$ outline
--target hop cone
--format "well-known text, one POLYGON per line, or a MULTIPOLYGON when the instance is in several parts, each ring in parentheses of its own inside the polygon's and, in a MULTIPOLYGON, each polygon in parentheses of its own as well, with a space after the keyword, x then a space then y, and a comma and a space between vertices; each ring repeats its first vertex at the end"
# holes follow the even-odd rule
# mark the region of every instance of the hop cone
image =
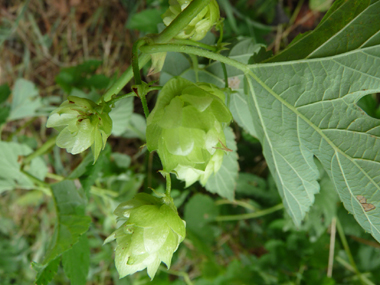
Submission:
POLYGON ((111 133, 112 129, 112 121, 108 114, 110 110, 109 106, 104 106, 101 114, 95 110, 100 107, 90 100, 73 96, 69 96, 67 101, 65 101, 56 109, 49 116, 47 123, 47 127, 52 127, 60 131, 60 133, 57 138, 56 143, 60 148, 66 148, 69 153, 76 154, 82 152, 92 146, 95 162, 100 152, 105 146, 108 137, 111 133))
MULTIPOLYGON (((175 37, 181 39, 191 39, 195 41, 198 41, 204 38, 207 33, 212 27, 218 21, 220 17, 219 7, 216 0, 212 0, 209 5, 206 6, 188 25, 182 32, 175 37)), ((190 4, 191 0, 169 0, 170 5, 167 11, 162 15, 164 24, 167 26, 190 4)))
POLYGON ((164 262, 168 268, 170 267, 172 256, 186 235, 185 222, 181 220, 173 203, 171 198, 157 198, 144 193, 139 193, 133 199, 121 204, 116 208, 115 213, 119 218, 119 220, 126 220, 123 225, 112 234, 105 242, 106 243, 116 238, 117 244, 115 258, 116 267, 121 278, 147 268, 148 275, 153 278, 161 262, 164 262))
POLYGON ((186 187, 199 180, 204 186, 211 174, 217 172, 220 168, 222 163, 226 141, 223 129, 232 119, 231 114, 225 104, 225 95, 219 88, 211 84, 201 83, 195 84, 187 80, 177 77, 168 81, 160 92, 156 105, 147 121, 147 146, 150 151, 157 150, 165 172, 175 173, 179 179, 186 182, 186 187))

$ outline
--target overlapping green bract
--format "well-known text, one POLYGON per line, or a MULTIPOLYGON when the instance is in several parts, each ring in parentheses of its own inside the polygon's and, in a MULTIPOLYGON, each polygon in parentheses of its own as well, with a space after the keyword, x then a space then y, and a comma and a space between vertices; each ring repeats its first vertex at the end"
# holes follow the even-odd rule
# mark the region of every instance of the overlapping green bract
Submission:
POLYGON ((162 198, 157 198, 145 193, 139 193, 132 200, 122 203, 116 208, 115 213, 121 221, 126 221, 105 241, 107 242, 116 239, 117 243, 115 258, 116 267, 121 278, 147 268, 148 275, 153 279, 156 272, 161 262, 163 262, 170 268, 172 255, 186 236, 185 223, 179 216, 171 198, 166 197, 162 198))
POLYGON ((109 106, 104 105, 99 113, 99 106, 89 99, 81 98, 73 96, 69 96, 67 101, 64 101, 61 105, 51 113, 47 122, 47 127, 52 127, 60 131, 56 142, 59 147, 66 148, 69 153, 76 154, 82 152, 92 146, 92 150, 94 155, 94 161, 96 161, 101 150, 104 149, 107 139, 111 133, 112 129, 112 121, 108 114, 110 110, 109 106))
MULTIPOLYGON (((220 17, 219 7, 216 0, 211 0, 210 4, 205 7, 187 26, 181 33, 176 36, 176 38, 181 39, 191 39, 195 41, 198 41, 204 38, 208 31, 216 24, 220 17)), ((168 10, 162 15, 164 24, 167 26, 190 4, 191 0, 169 0, 170 5, 168 10)))
POLYGON ((147 120, 147 146, 150 151, 157 150, 163 165, 163 171, 175 173, 179 179, 185 181, 187 187, 199 179, 204 186, 211 174, 218 171, 222 163, 226 141, 223 128, 231 121, 232 117, 224 102, 225 96, 221 90, 212 84, 200 83, 195 84, 182 78, 173 78, 167 82, 161 91, 155 107, 147 120))

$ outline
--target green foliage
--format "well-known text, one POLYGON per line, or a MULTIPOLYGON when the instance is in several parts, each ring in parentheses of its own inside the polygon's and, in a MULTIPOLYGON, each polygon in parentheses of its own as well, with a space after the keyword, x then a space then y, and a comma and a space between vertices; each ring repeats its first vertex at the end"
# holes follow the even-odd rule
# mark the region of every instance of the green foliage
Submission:
POLYGON ((0 156, 2 159, 0 166, 0 193, 7 190, 12 190, 16 188, 29 189, 33 189, 34 185, 32 181, 28 178, 28 173, 40 179, 44 179, 47 171, 46 166, 43 160, 38 157, 32 160, 30 166, 26 169, 26 173, 22 171, 20 165, 19 156, 25 156, 32 153, 32 149, 26 145, 12 142, 0 142, 0 156))
POLYGON ((12 102, 10 108, 10 112, 8 120, 14 120, 37 115, 37 110, 42 106, 41 99, 39 96, 38 90, 35 85, 31 82, 24 79, 18 79, 15 84, 12 94, 12 102))
MULTIPOLYGON (((218 1, 225 16, 223 35, 217 40, 215 31, 207 32, 213 25, 220 33, 222 28, 215 0, 205 9, 203 0, 171 1, 163 20, 168 24, 178 15, 170 28, 146 37, 135 73, 151 58, 156 71, 162 68, 159 83, 151 82, 132 86, 132 92, 123 89, 133 76, 131 67, 116 81, 102 73, 102 61, 92 60, 61 70, 55 80, 61 90, 54 89, 57 95, 41 97, 35 83, 19 78, 11 89, 8 84, 0 85, 0 207, 0 276, 1 284, 86 284, 307 284, 375 284, 380 277, 379 162, 379 57, 379 25, 380 1, 330 1, 310 0, 309 9, 327 12, 316 29, 298 36, 281 52, 272 57, 265 44, 273 37, 276 52, 281 37, 293 36, 294 24, 303 29, 302 22, 296 21, 298 8, 286 7, 286 1, 218 1), (212 157, 211 153, 219 153, 218 165, 208 179, 185 179, 188 187, 167 172, 179 173, 174 165, 189 163, 205 172, 212 157), (71 149, 78 156, 72 156, 56 147, 54 134, 45 128, 45 122, 59 130, 66 129, 71 133, 57 139, 57 144, 71 149), (191 141, 203 148, 185 159, 171 156, 191 150, 191 141), (278 21, 279 13, 291 17, 291 23, 273 27, 262 24, 278 21), (87 120, 90 124, 79 141, 80 123, 87 120), (96 160, 90 153, 78 154, 92 145, 96 160), (143 108, 135 105, 134 94, 142 100, 143 108), (182 116, 188 106, 196 110, 186 116, 182 116), (146 121, 143 110, 153 110, 146 121), (99 125, 98 118, 109 122, 107 126, 99 125), (214 129, 219 130, 205 139, 205 134, 214 129), (183 16, 193 10, 192 19, 183 16), (152 90, 159 90, 157 102, 152 90), (232 127, 226 127, 233 114, 232 127), (149 188, 154 189, 154 196, 148 195, 149 188), (201 42, 192 41, 206 36, 201 42), (49 119, 44 115, 53 111, 49 119), (94 130, 101 134, 93 137, 94 130)), ((123 7, 128 7, 129 18, 126 27, 146 33, 156 33, 161 14, 168 6, 167 1, 145 1, 147 9, 137 13, 142 4, 122 1, 123 7)), ((135 66, 138 55, 135 51, 133 55, 135 66)), ((5 39, 12 33, 7 29, 5 39)), ((47 91, 39 87, 44 96, 47 91)))
MULTIPOLYGON (((83 199, 79 194, 75 186, 74 182, 66 180, 52 185, 52 194, 56 202, 57 220, 53 236, 49 245, 42 264, 35 264, 34 268, 38 273, 35 281, 42 285, 49 283, 54 276, 59 262, 60 256, 67 251, 72 249, 73 247, 78 241, 81 235, 87 231, 90 223, 90 217, 84 215, 85 203, 83 199)), ((81 276, 75 276, 71 275, 73 269, 68 266, 66 262, 72 253, 68 252, 63 258, 66 264, 65 269, 68 273, 68 278, 79 278, 81 281, 81 276)), ((86 272, 86 262, 81 262, 79 268, 75 268, 82 272, 86 272)), ((85 251, 82 240, 80 248, 81 252, 85 251)), ((73 251, 78 250, 76 246, 73 251)))
POLYGON ((69 96, 67 101, 65 101, 56 109, 50 114, 47 123, 47 127, 53 128, 53 127, 60 131, 56 142, 58 147, 66 148, 69 153, 76 154, 80 153, 87 149, 91 146, 92 148, 95 163, 98 158, 101 150, 105 148, 106 142, 112 130, 112 120, 109 115, 110 109, 106 104, 97 105, 92 101, 88 99, 73 96, 69 96))
POLYGON ((210 197, 203 195, 199 194, 192 197, 186 205, 185 210, 184 216, 187 223, 186 225, 187 229, 197 236, 203 241, 210 242, 214 239, 216 233, 214 228, 209 224, 214 222, 218 214, 218 210, 213 201, 210 197))
POLYGON ((90 252, 89 243, 86 234, 82 234, 79 238, 78 242, 72 246, 72 248, 62 254, 62 262, 63 268, 72 285, 85 285, 88 272, 90 264, 90 252))
POLYGON ((305 34, 301 35, 294 39, 287 49, 270 59, 266 62, 275 62, 297 60, 307 58, 321 58, 340 54, 360 49, 362 49, 379 45, 380 41, 378 34, 378 28, 380 24, 380 20, 377 16, 380 11, 380 2, 367 0, 363 1, 345 1, 341 0, 335 2, 320 23, 317 28, 312 31, 305 34))
POLYGON ((134 29, 138 30, 142 32, 151 33, 156 33, 158 32, 157 25, 163 22, 161 16, 165 10, 161 9, 147 9, 142 11, 131 16, 127 23, 126 27, 130 29, 134 29))
POLYGON ((80 90, 81 89, 87 89, 91 90, 93 88, 98 89, 102 89, 107 88, 110 82, 110 78, 100 74, 98 75, 94 73, 98 67, 103 63, 97 60, 90 60, 78 65, 73 67, 62 69, 56 78, 56 81, 67 94, 75 95, 71 93, 74 89, 80 90))
MULTIPOLYGON (((220 16, 219 7, 216 0, 211 0, 207 6, 198 14, 191 21, 180 33, 175 36, 175 38, 182 39, 191 39, 195 41, 200 41, 205 37, 207 33, 214 25, 218 23, 220 16)), ((173 0, 169 2, 170 6, 166 12, 162 15, 163 21, 166 26, 169 26, 174 19, 190 4, 192 0, 173 0)))
POLYGON ((233 151, 231 151, 224 155, 222 164, 220 170, 218 171, 210 177, 205 186, 208 191, 212 193, 216 193, 221 196, 231 200, 235 199, 234 198, 234 191, 236 187, 236 182, 238 175, 239 166, 237 161, 238 159, 236 144, 235 140, 235 136, 231 128, 226 128, 224 132, 226 136, 226 146, 233 151))
POLYGON ((56 274, 58 270, 60 259, 61 258, 57 258, 44 265, 34 262, 32 264, 33 269, 37 272, 37 275, 35 280, 35 284, 40 285, 48 285, 54 277, 56 274))
POLYGON ((180 219, 172 199, 169 197, 157 198, 144 193, 139 193, 132 200, 122 203, 116 208, 115 213, 120 221, 124 222, 105 242, 116 239, 117 243, 115 258, 115 263, 121 278, 147 268, 148 275, 153 279, 161 262, 164 262, 168 268, 170 268, 172 256, 177 249, 179 244, 185 237, 186 232, 185 227, 185 222, 180 219))

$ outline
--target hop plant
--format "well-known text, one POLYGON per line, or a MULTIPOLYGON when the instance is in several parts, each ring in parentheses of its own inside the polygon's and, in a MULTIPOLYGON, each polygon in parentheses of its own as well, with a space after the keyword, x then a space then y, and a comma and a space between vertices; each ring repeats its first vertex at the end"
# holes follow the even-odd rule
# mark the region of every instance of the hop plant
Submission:
POLYGON ((168 81, 161 91, 155 107, 147 119, 147 146, 150 151, 157 150, 165 172, 171 172, 176 174, 178 179, 185 181, 187 187, 199 180, 204 186, 211 174, 216 172, 220 169, 226 147, 224 128, 232 120, 232 116, 225 104, 225 95, 219 88, 212 84, 200 83, 195 84, 180 77, 175 77, 168 81))
POLYGON ((157 198, 145 193, 139 193, 132 200, 122 203, 116 208, 115 213, 120 221, 125 221, 111 236, 106 239, 105 243, 109 242, 116 239, 117 244, 115 256, 115 262, 120 278, 129 275, 147 268, 147 272, 152 280, 161 262, 164 262, 168 268, 170 268, 172 256, 185 237, 186 232, 185 227, 185 222, 181 220, 173 203, 173 199, 169 197, 157 198))
MULTIPOLYGON (((216 0, 212 0, 209 5, 208 5, 188 24, 186 28, 177 35, 176 38, 181 39, 191 39, 195 41, 198 41, 204 38, 207 33, 219 20, 220 16, 219 7, 216 0)), ((167 11, 162 15, 164 24, 167 26, 190 4, 191 0, 169 0, 170 5, 167 11)))
POLYGON ((91 145, 94 157, 94 161, 96 161, 101 150, 104 149, 107 139, 111 133, 112 129, 112 121, 109 115, 110 108, 106 105, 99 106, 89 99, 81 98, 74 96, 69 96, 67 101, 65 101, 56 109, 51 113, 47 121, 47 127, 56 129, 60 132, 56 141, 57 146, 64 148, 70 153, 77 154, 87 149, 88 149, 91 145))

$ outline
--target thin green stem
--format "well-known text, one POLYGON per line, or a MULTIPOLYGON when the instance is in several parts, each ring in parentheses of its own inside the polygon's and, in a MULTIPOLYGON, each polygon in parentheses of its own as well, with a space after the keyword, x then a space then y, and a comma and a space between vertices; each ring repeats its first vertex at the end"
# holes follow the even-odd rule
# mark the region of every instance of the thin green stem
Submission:
POLYGON ((56 142, 56 135, 48 140, 40 147, 34 152, 30 154, 24 158, 23 163, 25 165, 31 162, 31 160, 48 152, 53 148, 56 142))
POLYGON ((328 262, 328 266, 327 275, 330 279, 332 276, 333 269, 334 253, 336 236, 336 218, 335 216, 332 220, 331 224, 330 237, 329 257, 328 262))
MULTIPOLYGON (((90 193, 101 197, 108 196, 113 197, 117 197, 119 194, 116 192, 112 190, 108 189, 106 189, 94 186, 91 186, 90 193)), ((48 178, 53 179, 57 181, 62 181, 66 178, 65 177, 52 173, 47 173, 46 176, 48 178)))
POLYGON ((173 39, 169 42, 172 44, 177 44, 181 45, 194 46, 205 49, 209 50, 213 52, 216 52, 217 50, 217 48, 213 46, 208 45, 203 43, 194 41, 193 40, 189 40, 183 39, 185 40, 179 39, 173 39))
POLYGON ((228 88, 229 86, 228 79, 228 75, 226 67, 224 63, 221 63, 223 71, 224 78, 225 82, 225 88, 228 88))
POLYGON ((183 277, 184 281, 187 285, 193 285, 193 284, 189 276, 186 272, 182 272, 176 271, 169 269, 163 268, 165 267, 160 267, 160 270, 169 274, 181 277, 183 277))
MULTIPOLYGON (((133 75, 133 70, 131 65, 119 78, 103 96, 105 102, 106 101, 107 102, 111 100, 114 95, 119 93, 124 87, 132 79, 133 75)), ((150 55, 146 54, 141 54, 138 59, 139 65, 139 70, 143 67, 148 63, 150 59, 150 55)))
POLYGON ((146 95, 147 94, 141 94, 140 98, 142 103, 144 114, 146 118, 147 119, 149 115, 149 109, 147 104, 146 95))
POLYGON ((146 43, 147 42, 143 39, 140 39, 134 43, 132 50, 132 67, 134 75, 136 85, 141 85, 142 83, 140 72, 139 63, 139 47, 140 47, 146 43))
POLYGON ((12 141, 13 137, 19 133, 21 131, 26 128, 33 123, 39 118, 37 117, 35 117, 31 119, 26 122, 15 131, 11 133, 7 139, 8 142, 12 141))
MULTIPOLYGON (((209 4, 211 0, 194 0, 189 4, 187 8, 178 15, 169 26, 162 31, 154 40, 154 42, 159 43, 164 43, 168 42, 182 31, 191 21, 194 18, 209 4)), ((104 101, 110 101, 114 95, 119 93, 126 84, 132 79, 133 75, 133 69, 131 65, 107 91, 103 96, 104 101)), ((143 54, 138 57, 139 69, 140 69, 148 63, 150 59, 150 55, 143 54)))
POLYGON ((245 208, 252 211, 255 211, 256 209, 255 207, 248 203, 243 201, 235 200, 231 201, 227 199, 223 199, 215 202, 215 205, 219 206, 220 205, 230 204, 231 205, 237 205, 245 208))
POLYGON ((168 27, 161 32, 154 41, 157 43, 166 43, 179 34, 191 21, 194 18, 212 1, 210 0, 193 0, 171 23, 168 27))
POLYGON ((297 5, 289 21, 289 25, 292 25, 295 21, 301 9, 304 2, 304 0, 299 0, 301 1, 298 1, 297 5))
POLYGON ((166 173, 166 196, 169 197, 170 197, 171 189, 171 178, 170 173, 166 173))
POLYGON ((190 57, 192 61, 193 68, 195 75, 196 82, 199 82, 199 73, 198 62, 198 58, 194 55, 190 55, 190 57))
MULTIPOLYGON (((338 256, 334 259, 336 259, 336 261, 342 265, 348 270, 354 273, 356 273, 355 269, 345 260, 342 257, 338 256)), ((377 285, 374 283, 370 280, 363 274, 361 274, 361 278, 360 280, 362 284, 369 285, 377 285)))
POLYGON ((279 204, 277 205, 267 209, 252 213, 243 214, 237 215, 232 215, 222 216, 216 217, 215 221, 228 221, 243 220, 261 217, 272 213, 275 212, 284 208, 283 204, 279 204))
POLYGON ((217 44, 217 47, 220 48, 223 40, 223 35, 224 35, 223 33, 224 29, 224 25, 222 21, 219 22, 219 28, 218 26, 220 34, 219 37, 217 44))
POLYGON ((142 46, 140 49, 143 52, 149 54, 161 52, 177 52, 191 54, 199 56, 204 57, 227 64, 236 68, 246 73, 249 71, 248 67, 244 64, 235 60, 216 53, 211 52, 206 50, 195 47, 186 46, 170 44, 159 44, 155 45, 142 46))
POLYGON ((136 94, 133 92, 132 92, 122 95, 119 96, 114 98, 106 103, 109 105, 115 104, 118 101, 122 99, 132 97, 136 97, 136 94))
POLYGON ((355 262, 351 252, 342 226, 338 218, 336 220, 336 224, 338 232, 340 239, 348 258, 350 263, 356 274, 363 284, 364 284, 364 280, 362 278, 361 274, 358 269, 355 262))
POLYGON ((23 170, 20 171, 26 176, 34 183, 39 186, 47 188, 51 188, 50 187, 49 183, 47 183, 34 176, 27 172, 23 170))

